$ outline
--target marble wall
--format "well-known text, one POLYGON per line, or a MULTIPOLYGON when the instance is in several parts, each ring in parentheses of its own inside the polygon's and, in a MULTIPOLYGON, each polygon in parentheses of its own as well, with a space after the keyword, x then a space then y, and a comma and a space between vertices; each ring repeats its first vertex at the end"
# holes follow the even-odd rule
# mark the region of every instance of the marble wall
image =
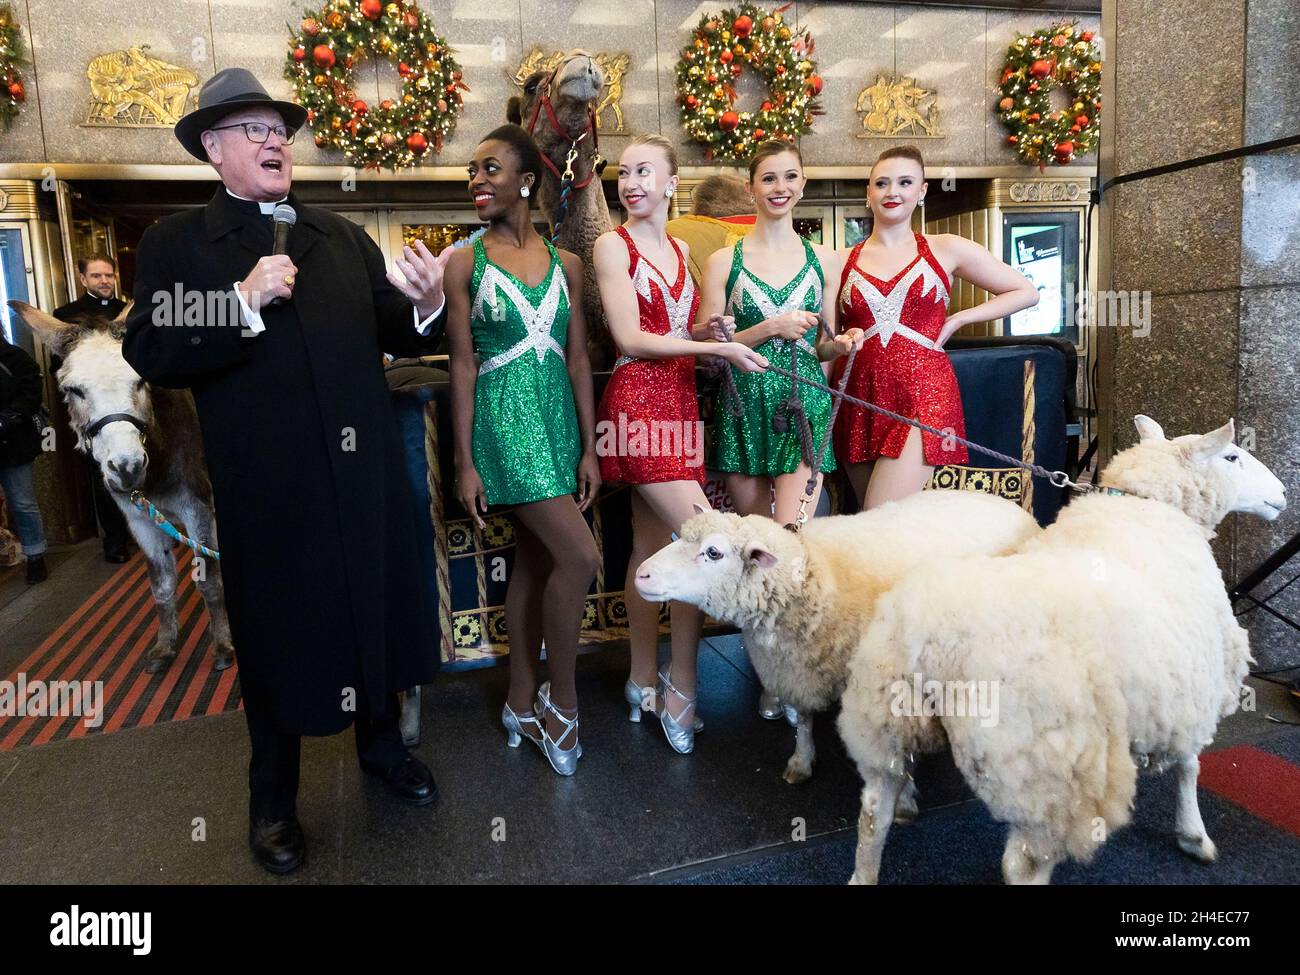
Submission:
MULTIPOLYGON (((176 0, 156 7, 101 0, 14 0, 15 12, 28 33, 34 64, 28 72, 28 107, 0 139, 0 162, 188 163, 168 130, 84 127, 90 100, 85 68, 92 56, 136 44, 149 44, 151 54, 195 71, 202 81, 221 68, 239 64, 253 70, 275 97, 288 97, 291 88, 281 77, 288 37, 287 24, 296 24, 303 12, 303 0, 176 0)), ((861 116, 853 110, 857 95, 881 70, 912 74, 922 86, 938 89, 944 138, 914 140, 934 163, 967 166, 1016 164, 992 108, 1003 55, 1017 32, 1072 18, 1096 30, 1100 20, 1095 14, 1015 13, 995 10, 799 1, 786 14, 796 27, 813 31, 819 70, 826 82, 822 100, 826 111, 803 146, 810 165, 856 165, 868 160, 893 140, 859 139, 861 116)), ((504 120, 505 103, 514 89, 508 77, 535 43, 551 50, 579 46, 594 51, 625 51, 633 55, 622 102, 631 131, 662 131, 682 142, 674 88, 676 59, 702 13, 729 5, 680 0, 425 0, 422 6, 453 45, 471 90, 458 129, 437 163, 460 166, 482 135, 504 120)), ((356 88, 361 96, 375 99, 397 91, 396 73, 388 63, 358 67, 356 88)), ((301 164, 343 164, 340 155, 320 151, 306 138, 295 145, 295 161, 301 164)), ((703 163, 699 147, 682 144, 684 163, 703 163)), ((604 137, 606 156, 616 155, 624 139, 604 137)))
MULTIPOLYGON (((1101 399, 1108 407, 1101 425, 1108 453, 1133 443, 1132 414, 1143 411, 1157 418, 1170 434, 1207 430, 1235 417, 1241 441, 1286 483, 1293 506, 1274 523, 1233 516, 1222 527, 1213 545, 1227 580, 1236 582, 1300 527, 1300 334, 1293 324, 1300 319, 1300 152, 1289 151, 1234 159, 1131 182, 1108 191, 1102 212, 1102 288, 1150 292, 1153 301, 1150 335, 1126 328, 1103 329, 1101 399)), ((1300 97, 1291 75, 1300 46, 1300 10, 1292 0, 1226 0, 1212 5, 1190 0, 1107 0, 1102 18, 1114 68, 1104 87, 1101 179, 1300 132, 1300 97), (1172 45, 1204 46, 1209 42, 1216 52, 1212 68, 1196 58, 1184 63, 1167 55, 1172 45)), ((1300 635, 1259 611, 1247 617, 1260 666, 1300 665, 1300 635)), ((1300 619, 1300 592, 1293 586, 1275 603, 1278 610, 1300 619)))

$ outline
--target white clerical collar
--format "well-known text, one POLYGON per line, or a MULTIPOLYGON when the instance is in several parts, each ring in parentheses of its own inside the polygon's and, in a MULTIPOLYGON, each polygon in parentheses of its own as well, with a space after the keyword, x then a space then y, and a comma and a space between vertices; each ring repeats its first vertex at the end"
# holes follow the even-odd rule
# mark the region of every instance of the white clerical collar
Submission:
POLYGON ((106 307, 112 299, 107 299, 99 297, 99 296, 88 291, 84 297, 89 301, 98 301, 101 305, 106 307))
MULTIPOLYGON (((267 215, 272 214, 276 207, 287 200, 287 196, 276 201, 268 202, 258 201, 258 205, 262 214, 267 215)), ((247 202, 254 202, 238 195, 226 188, 226 192, 234 198, 247 202)))

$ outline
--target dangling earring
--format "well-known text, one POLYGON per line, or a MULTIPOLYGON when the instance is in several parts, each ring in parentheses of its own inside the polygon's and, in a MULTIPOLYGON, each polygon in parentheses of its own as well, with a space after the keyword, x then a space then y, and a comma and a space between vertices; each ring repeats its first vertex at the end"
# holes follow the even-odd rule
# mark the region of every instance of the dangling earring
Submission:
POLYGON ((530 189, 526 184, 520 188, 520 196, 523 198, 528 198, 530 195, 530 189))
POLYGON ((670 199, 674 196, 674 189, 670 186, 665 188, 664 194, 665 198, 670 199))

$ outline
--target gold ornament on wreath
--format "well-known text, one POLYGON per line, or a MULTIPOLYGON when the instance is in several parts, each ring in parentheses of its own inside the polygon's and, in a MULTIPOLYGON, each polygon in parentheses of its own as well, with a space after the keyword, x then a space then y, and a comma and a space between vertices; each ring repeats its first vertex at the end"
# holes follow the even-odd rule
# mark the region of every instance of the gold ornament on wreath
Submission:
POLYGON ((450 47, 413 0, 383 3, 379 0, 333 0, 318 11, 307 10, 296 31, 292 29, 284 76, 293 83, 295 100, 306 109, 317 147, 339 149, 350 161, 369 169, 387 168, 394 171, 416 165, 431 151, 440 154, 463 108, 462 92, 470 90, 450 47), (395 61, 402 84, 399 96, 370 105, 358 97, 352 85, 352 70, 369 55, 395 61))
POLYGON ((768 12, 747 1, 739 7, 701 16, 689 45, 682 50, 676 71, 676 88, 683 128, 693 140, 703 145, 706 159, 739 162, 746 160, 754 145, 771 138, 794 140, 811 130, 814 117, 824 113, 817 100, 824 86, 812 57, 815 43, 807 32, 795 33, 783 22, 789 3, 768 12), (747 67, 765 80, 769 91, 756 111, 738 111, 735 83, 747 67))
POLYGON ((1095 149, 1099 133, 1101 71, 1100 50, 1092 30, 1079 30, 1077 24, 1064 23, 1017 38, 1009 47, 999 83, 1000 96, 995 110, 1009 132, 1007 142, 1015 147, 1021 158, 1044 169, 1048 164, 1064 165, 1095 149), (1065 94, 1064 107, 1053 108, 1051 93, 1056 88, 1065 94))
POLYGON ((0 6, 0 82, 2 86, 0 93, 0 113, 6 130, 19 113, 26 97, 25 85, 19 68, 27 65, 22 29, 15 19, 11 7, 6 4, 0 6))

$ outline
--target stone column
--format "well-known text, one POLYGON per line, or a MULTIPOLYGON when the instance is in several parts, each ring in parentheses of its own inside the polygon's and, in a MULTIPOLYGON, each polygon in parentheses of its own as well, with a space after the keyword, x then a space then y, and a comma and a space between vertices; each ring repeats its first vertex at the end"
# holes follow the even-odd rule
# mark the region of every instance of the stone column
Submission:
MULTIPOLYGON (((1099 289, 1150 294, 1150 332, 1131 324, 1099 329, 1101 415, 1098 421, 1104 459, 1135 441, 1132 414, 1144 412, 1158 420, 1170 435, 1206 431, 1235 417, 1240 441, 1287 484, 1293 507, 1272 524, 1237 515, 1224 523, 1213 546, 1227 581, 1235 582, 1300 527, 1300 312, 1300 152, 1290 150, 1226 161, 1124 184, 1109 191, 1101 208, 1099 289)), ((1291 0, 1230 0, 1210 5, 1191 0, 1105 0, 1102 27, 1105 49, 1100 179, 1300 132, 1300 97, 1292 77, 1300 62, 1300 11, 1291 0), (1212 48, 1211 61, 1194 54, 1212 48), (1185 58, 1170 56, 1178 48, 1187 50, 1185 58)), ((1257 611, 1248 617, 1260 666, 1300 665, 1300 634, 1257 611)), ((1275 604, 1280 611, 1300 618, 1299 583, 1275 604)))

